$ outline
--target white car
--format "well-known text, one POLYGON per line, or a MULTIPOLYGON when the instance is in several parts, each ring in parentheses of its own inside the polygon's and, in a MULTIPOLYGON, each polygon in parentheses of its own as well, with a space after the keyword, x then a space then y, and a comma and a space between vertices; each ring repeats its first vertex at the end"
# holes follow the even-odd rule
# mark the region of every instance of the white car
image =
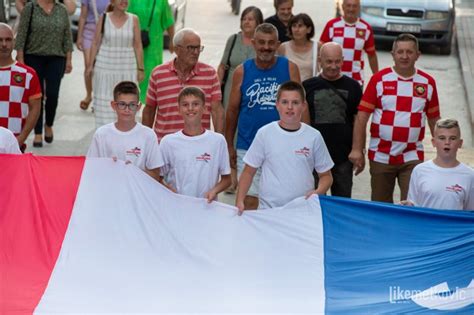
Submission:
MULTIPOLYGON (((410 33, 414 35, 418 38, 420 45, 434 45, 439 47, 441 54, 449 55, 451 53, 452 41, 454 31, 455 13, 454 0, 361 0, 361 17, 372 26, 376 42, 392 42, 400 33, 410 33)), ((337 11, 340 15, 340 5, 343 0, 336 0, 337 6, 337 11)))

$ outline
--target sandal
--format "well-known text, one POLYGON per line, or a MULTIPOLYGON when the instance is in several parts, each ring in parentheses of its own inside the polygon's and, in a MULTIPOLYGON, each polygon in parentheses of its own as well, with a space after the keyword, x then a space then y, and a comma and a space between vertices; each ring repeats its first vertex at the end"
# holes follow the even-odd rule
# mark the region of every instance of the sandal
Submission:
POLYGON ((80 104, 80 108, 85 111, 88 109, 90 104, 92 100, 87 101, 86 99, 85 99, 81 101, 80 104))

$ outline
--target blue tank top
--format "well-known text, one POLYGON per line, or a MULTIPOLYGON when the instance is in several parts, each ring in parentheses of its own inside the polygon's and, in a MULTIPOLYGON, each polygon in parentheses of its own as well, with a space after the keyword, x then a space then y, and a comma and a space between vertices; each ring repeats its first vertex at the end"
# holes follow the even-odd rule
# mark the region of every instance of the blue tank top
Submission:
POLYGON ((275 65, 269 69, 261 69, 257 68, 254 59, 248 59, 243 64, 244 75, 241 87, 241 99, 239 116, 238 121, 237 149, 248 150, 259 128, 280 118, 276 108, 276 97, 278 89, 281 84, 290 80, 289 65, 288 59, 278 56, 275 65))

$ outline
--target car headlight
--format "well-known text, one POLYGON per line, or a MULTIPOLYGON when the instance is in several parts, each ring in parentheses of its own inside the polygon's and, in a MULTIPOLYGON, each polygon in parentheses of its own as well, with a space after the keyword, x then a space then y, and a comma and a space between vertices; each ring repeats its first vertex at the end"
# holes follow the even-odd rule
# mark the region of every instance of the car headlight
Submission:
POLYGON ((430 20, 434 20, 447 19, 449 15, 449 13, 444 11, 426 11, 426 19, 430 20))
POLYGON ((379 7, 363 7, 362 10, 365 14, 369 15, 378 16, 383 16, 384 14, 384 9, 379 7))

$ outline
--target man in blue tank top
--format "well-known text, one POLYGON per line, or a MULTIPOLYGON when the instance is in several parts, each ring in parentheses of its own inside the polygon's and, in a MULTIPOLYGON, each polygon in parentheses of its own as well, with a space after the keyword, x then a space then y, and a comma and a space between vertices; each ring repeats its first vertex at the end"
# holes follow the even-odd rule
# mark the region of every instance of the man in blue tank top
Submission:
MULTIPOLYGON (((276 56, 276 52, 280 44, 278 40, 278 31, 272 24, 263 23, 256 28, 252 43, 256 53, 256 58, 247 60, 236 68, 232 80, 232 87, 227 108, 225 136, 228 144, 231 166, 237 169, 239 176, 243 169, 243 157, 250 146, 259 128, 280 118, 276 108, 276 96, 278 88, 281 84, 290 80, 300 82, 298 66, 284 57, 276 56), (234 146, 234 137, 237 129, 237 141, 236 150, 234 146)), ((258 209, 258 192, 259 172, 258 170, 244 202, 246 209, 258 209)), ((309 114, 306 109, 302 120, 309 124, 309 114)))

